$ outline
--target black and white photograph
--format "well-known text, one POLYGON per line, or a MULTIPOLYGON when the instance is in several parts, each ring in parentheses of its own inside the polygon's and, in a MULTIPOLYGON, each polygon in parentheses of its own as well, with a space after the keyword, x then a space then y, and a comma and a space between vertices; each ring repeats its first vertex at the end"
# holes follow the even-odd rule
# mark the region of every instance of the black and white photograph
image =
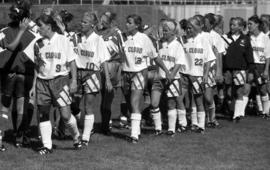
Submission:
POLYGON ((270 0, 0 0, 0 170, 223 170, 270 170, 270 0))

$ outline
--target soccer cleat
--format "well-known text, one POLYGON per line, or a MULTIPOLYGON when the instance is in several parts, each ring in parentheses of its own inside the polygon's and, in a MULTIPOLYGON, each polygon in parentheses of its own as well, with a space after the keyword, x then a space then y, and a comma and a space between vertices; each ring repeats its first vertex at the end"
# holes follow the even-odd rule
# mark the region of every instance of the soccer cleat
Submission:
POLYGON ((179 133, 182 133, 187 131, 187 128, 185 126, 181 126, 181 124, 177 129, 178 134, 179 133))
MULTIPOLYGON (((78 141, 80 142, 75 142, 73 145, 75 150, 80 150, 82 147, 82 141, 78 141)), ((87 144, 88 146, 88 143, 87 144)))
POLYGON ((106 129, 104 129, 102 130, 102 134, 106 135, 107 136, 111 136, 112 134, 112 132, 110 128, 106 129))
POLYGON ((196 131, 197 133, 204 134, 205 130, 202 128, 198 128, 196 131))
POLYGON ((139 139, 135 137, 131 137, 131 143, 136 144, 139 142, 139 139))
POLYGON ((52 149, 48 149, 47 147, 43 147, 39 149, 38 148, 38 153, 41 155, 51 154, 53 151, 52 149))
POLYGON ((233 123, 239 123, 241 118, 239 117, 237 117, 233 119, 233 123))
POLYGON ((5 152, 7 150, 5 146, 3 144, 0 148, 0 152, 5 152))
POLYGON ((267 120, 270 119, 270 115, 269 114, 265 114, 264 113, 263 118, 267 120))
POLYGON ((198 128, 198 126, 196 125, 192 125, 191 127, 191 131, 197 132, 196 131, 198 128))
POLYGON ((164 133, 160 130, 155 130, 154 134, 155 136, 159 136, 163 134, 164 133))
POLYGON ((89 142, 85 140, 81 140, 81 145, 87 147, 89 142))
POLYGON ((15 145, 16 148, 20 148, 23 147, 23 143, 16 141, 14 145, 15 145))
POLYGON ((171 131, 168 131, 167 134, 168 136, 173 137, 175 136, 175 132, 171 131))

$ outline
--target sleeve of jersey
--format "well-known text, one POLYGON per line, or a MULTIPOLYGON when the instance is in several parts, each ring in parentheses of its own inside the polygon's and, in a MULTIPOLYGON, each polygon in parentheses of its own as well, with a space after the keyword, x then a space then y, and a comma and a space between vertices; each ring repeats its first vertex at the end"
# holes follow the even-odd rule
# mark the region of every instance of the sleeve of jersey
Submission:
POLYGON ((214 45, 217 49, 219 53, 224 53, 225 51, 225 43, 223 39, 218 35, 216 35, 214 39, 214 45))
POLYGON ((212 61, 216 59, 216 57, 211 47, 211 46, 208 41, 205 41, 203 42, 204 46, 204 56, 205 62, 207 62, 212 61))
POLYGON ((266 40, 265 45, 266 45, 265 50, 265 56, 267 59, 270 58, 270 39, 268 37, 264 39, 266 39, 265 42, 266 40))
POLYGON ((185 53, 183 48, 182 45, 179 44, 177 47, 176 52, 176 60, 175 64, 179 64, 183 65, 186 64, 185 59, 185 53))
POLYGON ((76 59, 77 56, 75 52, 74 51, 74 46, 73 46, 71 41, 67 38, 64 40, 66 41, 65 46, 66 44, 66 51, 67 61, 70 62, 71 62, 76 59))
POLYGON ((100 37, 99 39, 98 50, 98 54, 100 58, 100 62, 102 63, 106 61, 110 60, 111 56, 107 47, 103 39, 100 37))
POLYGON ((146 43, 146 47, 145 48, 147 49, 147 53, 150 58, 153 59, 159 56, 158 55, 158 54, 152 42, 148 36, 144 36, 147 37, 145 39, 146 43))

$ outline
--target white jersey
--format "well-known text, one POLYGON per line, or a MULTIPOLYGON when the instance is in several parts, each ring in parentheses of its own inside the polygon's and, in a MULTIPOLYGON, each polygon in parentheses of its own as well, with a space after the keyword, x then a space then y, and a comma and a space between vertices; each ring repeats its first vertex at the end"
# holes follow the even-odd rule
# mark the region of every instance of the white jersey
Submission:
MULTIPOLYGON (((185 53, 183 48, 179 41, 178 42, 176 38, 175 40, 174 40, 168 44, 169 43, 163 43, 162 47, 159 51, 159 56, 162 60, 166 68, 169 70, 173 69, 175 65, 179 64, 185 64, 185 53)), ((159 73, 161 77, 162 78, 166 78, 166 75, 163 69, 159 68, 159 73)), ((177 79, 181 78, 180 77, 179 73, 178 75, 177 73, 174 78, 177 79)))
POLYGON ((190 38, 186 44, 184 44, 185 56, 185 61, 184 68, 186 68, 180 72, 186 74, 193 76, 203 76, 204 74, 204 66, 207 62, 215 60, 215 58, 216 58, 214 54, 210 43, 209 42, 203 35, 199 34, 194 38, 190 38))
POLYGON ((260 32, 260 34, 256 37, 253 35, 250 36, 251 44, 251 45, 253 49, 253 55, 254 63, 261 64, 265 64, 265 59, 270 58, 270 40, 268 36, 262 32, 260 32))
POLYGON ((149 56, 152 60, 153 59, 157 57, 157 53, 155 48, 154 48, 153 44, 150 39, 146 34, 139 32, 137 32, 134 36, 130 36, 128 37, 126 42, 125 43, 124 52, 125 50, 126 59, 123 63, 123 71, 132 72, 138 72, 142 70, 147 68, 149 64, 148 63, 147 59, 149 56))
POLYGON ((227 52, 225 50, 225 42, 217 32, 213 30, 212 29, 209 33, 211 40, 210 40, 212 44, 211 43, 212 47, 214 47, 217 51, 219 53, 223 53, 227 52))
POLYGON ((36 46, 36 50, 38 47, 38 53, 35 53, 35 62, 39 67, 38 74, 37 76, 42 79, 52 79, 58 76, 65 76, 69 74, 70 70, 68 66, 68 63, 75 60, 76 56, 74 53, 73 48, 69 40, 66 36, 55 33, 51 39, 50 40, 46 39, 41 39, 37 41, 36 46))
POLYGON ((103 38, 94 32, 88 37, 84 36, 81 37, 81 42, 78 43, 78 56, 76 59, 76 63, 77 67, 81 69, 90 70, 99 71, 102 63, 110 59, 110 55, 103 38))

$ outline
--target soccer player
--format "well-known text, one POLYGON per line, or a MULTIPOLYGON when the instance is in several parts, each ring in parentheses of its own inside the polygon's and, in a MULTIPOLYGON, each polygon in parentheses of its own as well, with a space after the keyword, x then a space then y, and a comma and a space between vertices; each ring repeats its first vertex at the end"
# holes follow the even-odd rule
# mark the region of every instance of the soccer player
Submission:
POLYGON ((269 77, 270 47, 270 41, 268 36, 261 31, 262 29, 262 21, 257 17, 259 16, 253 16, 248 19, 248 26, 250 37, 251 45, 253 49, 253 57, 254 63, 252 63, 252 66, 249 72, 249 81, 254 80, 260 92, 263 108, 263 117, 268 119, 269 115, 270 103, 269 96, 269 92, 267 88, 267 82, 269 81, 269 77))
POLYGON ((187 37, 188 37, 187 41, 184 45, 186 63, 183 68, 182 73, 189 75, 189 81, 192 87, 193 101, 193 108, 196 104, 196 112, 192 111, 191 116, 191 122, 194 127, 199 126, 193 130, 199 133, 204 133, 205 129, 205 113, 203 101, 204 84, 208 83, 210 64, 214 59, 215 61, 215 56, 212 50, 212 47, 208 39, 207 40, 203 34, 202 36, 201 29, 201 25, 200 21, 195 17, 191 17, 193 18, 188 19, 187 33, 187 37))
POLYGON ((101 65, 104 70, 104 87, 110 94, 113 88, 108 70, 108 66, 107 61, 112 58, 102 37, 97 34, 94 29, 98 23, 97 16, 93 13, 86 12, 82 19, 81 25, 82 29, 81 30, 82 34, 76 48, 77 48, 77 52, 78 56, 76 60, 76 64, 78 69, 78 75, 79 87, 82 88, 83 94, 84 104, 83 106, 85 110, 84 126, 83 131, 82 138, 82 142, 83 146, 88 146, 89 141, 91 132, 93 128, 94 122, 94 101, 97 95, 101 88, 100 74, 101 70, 101 65))
POLYGON ((223 79, 222 74, 222 56, 225 52, 225 43, 223 39, 221 37, 214 29, 214 28, 216 24, 215 15, 210 13, 204 16, 205 27, 207 32, 209 32, 209 36, 213 51, 216 57, 216 61, 215 59, 211 64, 211 66, 209 74, 209 81, 206 85, 205 94, 204 93, 205 98, 206 106, 207 119, 208 117, 207 126, 215 128, 213 127, 219 126, 219 124, 217 120, 216 119, 215 113, 216 109, 214 101, 214 96, 213 92, 216 85, 215 78, 217 80, 216 81, 222 83, 223 79))
POLYGON ((162 93, 166 93, 167 97, 168 113, 168 135, 174 136, 176 128, 175 127, 177 118, 177 114, 176 105, 177 105, 176 98, 181 95, 180 76, 178 72, 179 68, 180 68, 180 64, 183 64, 182 59, 184 59, 185 54, 183 48, 180 43, 177 39, 176 35, 177 31, 177 23, 172 20, 166 20, 162 22, 163 39, 164 41, 161 46, 159 50, 159 57, 163 62, 166 68, 160 68, 158 74, 155 76, 152 88, 151 99, 152 110, 151 110, 154 123, 155 127, 155 135, 160 135, 162 132, 162 127, 161 116, 159 106, 159 104, 162 93), (165 71, 169 70, 169 74, 165 71))
POLYGON ((162 68, 166 70, 166 75, 170 75, 169 72, 164 65, 160 58, 157 58, 157 54, 155 49, 151 41, 147 35, 143 33, 141 33, 142 29, 142 21, 141 17, 135 14, 127 16, 127 22, 126 24, 128 36, 125 42, 125 54, 126 58, 123 63, 123 87, 126 100, 129 105, 131 112, 131 142, 136 143, 138 142, 141 129, 140 128, 141 116, 140 105, 140 101, 142 97, 146 82, 147 82, 147 58, 149 57, 154 60, 157 64, 161 64, 162 68))
POLYGON ((122 84, 120 83, 121 77, 121 64, 124 58, 123 43, 123 39, 121 30, 117 27, 118 26, 113 25, 113 21, 115 20, 116 14, 115 14, 108 11, 101 15, 98 31, 99 33, 102 37, 105 42, 106 47, 109 51, 110 55, 110 58, 108 62, 108 70, 110 77, 111 82, 114 89, 114 90, 107 91, 109 90, 105 87, 106 83, 106 77, 105 70, 101 71, 102 83, 101 93, 102 97, 101 105, 102 125, 102 131, 105 135, 109 135, 111 134, 110 127, 111 111, 111 107, 116 89, 122 84))
POLYGON ((77 89, 77 80, 75 59, 76 59, 72 46, 68 38, 56 32, 58 30, 56 22, 51 15, 41 14, 37 20, 37 24, 39 27, 39 31, 42 38, 37 41, 34 48, 36 69, 34 84, 30 92, 30 97, 36 93, 37 103, 40 120, 39 127, 43 146, 37 151, 42 155, 52 153, 52 141, 51 137, 52 133, 52 127, 49 116, 51 104, 59 108, 62 117, 73 138, 74 146, 75 149, 80 149, 82 145, 79 138, 80 135, 78 129, 76 121, 70 110, 71 99, 70 94, 75 92, 77 89), (72 80, 69 80, 69 75, 71 73, 72 80))
POLYGON ((270 15, 266 14, 262 14, 260 18, 263 23, 263 27, 261 28, 263 28, 263 32, 268 36, 269 36, 270 39, 270 15))
POLYGON ((225 82, 227 89, 232 94, 227 94, 232 98, 236 98, 235 103, 234 110, 233 121, 238 122, 242 116, 245 116, 245 109, 248 102, 248 96, 250 87, 247 83, 247 73, 249 66, 253 61, 253 51, 248 36, 244 35, 241 30, 242 30, 244 19, 239 17, 236 17, 231 20, 230 27, 230 31, 227 35, 225 41, 228 45, 226 54, 223 61, 224 63, 224 69, 226 70, 225 77, 225 82))
MULTIPOLYGON (((4 29, 0 31, 0 45, 1 51, 0 53, 1 59, 5 59, 2 57, 10 57, 16 48, 20 43, 25 31, 26 31, 29 25, 29 20, 25 18, 24 19, 22 15, 22 18, 18 18, 17 22, 17 28, 13 28, 9 27, 5 28, 4 29), (10 30, 14 30, 12 29, 17 29, 17 34, 14 38, 14 33, 13 36, 9 33, 6 31, 10 30), (19 27, 19 31, 18 29, 19 27)), ((6 103, 2 101, 1 106, 1 111, 0 116, 1 124, 3 124, 2 122, 8 119, 8 113, 10 104, 9 101, 11 102, 12 98, 12 96, 10 96, 7 98, 5 98, 5 95, 3 95, 2 100, 4 99, 9 100, 8 103, 6 103)), ((0 151, 5 151, 6 149, 4 145, 2 144, 2 140, 4 136, 4 132, 1 126, 0 133, 0 138, 1 142, 0 151)), ((20 108, 20 117, 23 113, 20 108)), ((1 68, 5 69, 5 65, 4 64, 2 68, 2 65, 1 68)), ((11 10, 16 6, 14 6, 10 8, 11 10)), ((18 123, 21 125, 21 122, 18 123)), ((4 75, 6 74, 2 74, 0 75, 4 75)), ((2 91, 4 92, 3 88, 2 91)))
POLYGON ((34 72, 34 65, 29 57, 33 57, 25 54, 25 51, 32 42, 34 42, 35 36, 31 31, 26 30, 29 23, 29 19, 24 19, 30 16, 29 9, 24 6, 19 6, 15 4, 11 6, 10 11, 10 15, 11 21, 8 26, 1 31, 2 38, 3 38, 3 47, 11 50, 6 50, 1 53, 1 60, 2 58, 1 66, 5 72, 4 82, 5 82, 3 89, 2 104, 1 112, 4 115, 8 113, 13 98, 14 100, 14 109, 12 116, 14 132, 14 145, 17 147, 21 147, 23 142, 26 142, 26 130, 29 124, 27 119, 28 117, 25 106, 25 103, 28 103, 28 93, 32 85, 32 81, 34 72), (23 29, 18 29, 21 27, 23 29), (8 45, 5 43, 10 43, 8 45))

